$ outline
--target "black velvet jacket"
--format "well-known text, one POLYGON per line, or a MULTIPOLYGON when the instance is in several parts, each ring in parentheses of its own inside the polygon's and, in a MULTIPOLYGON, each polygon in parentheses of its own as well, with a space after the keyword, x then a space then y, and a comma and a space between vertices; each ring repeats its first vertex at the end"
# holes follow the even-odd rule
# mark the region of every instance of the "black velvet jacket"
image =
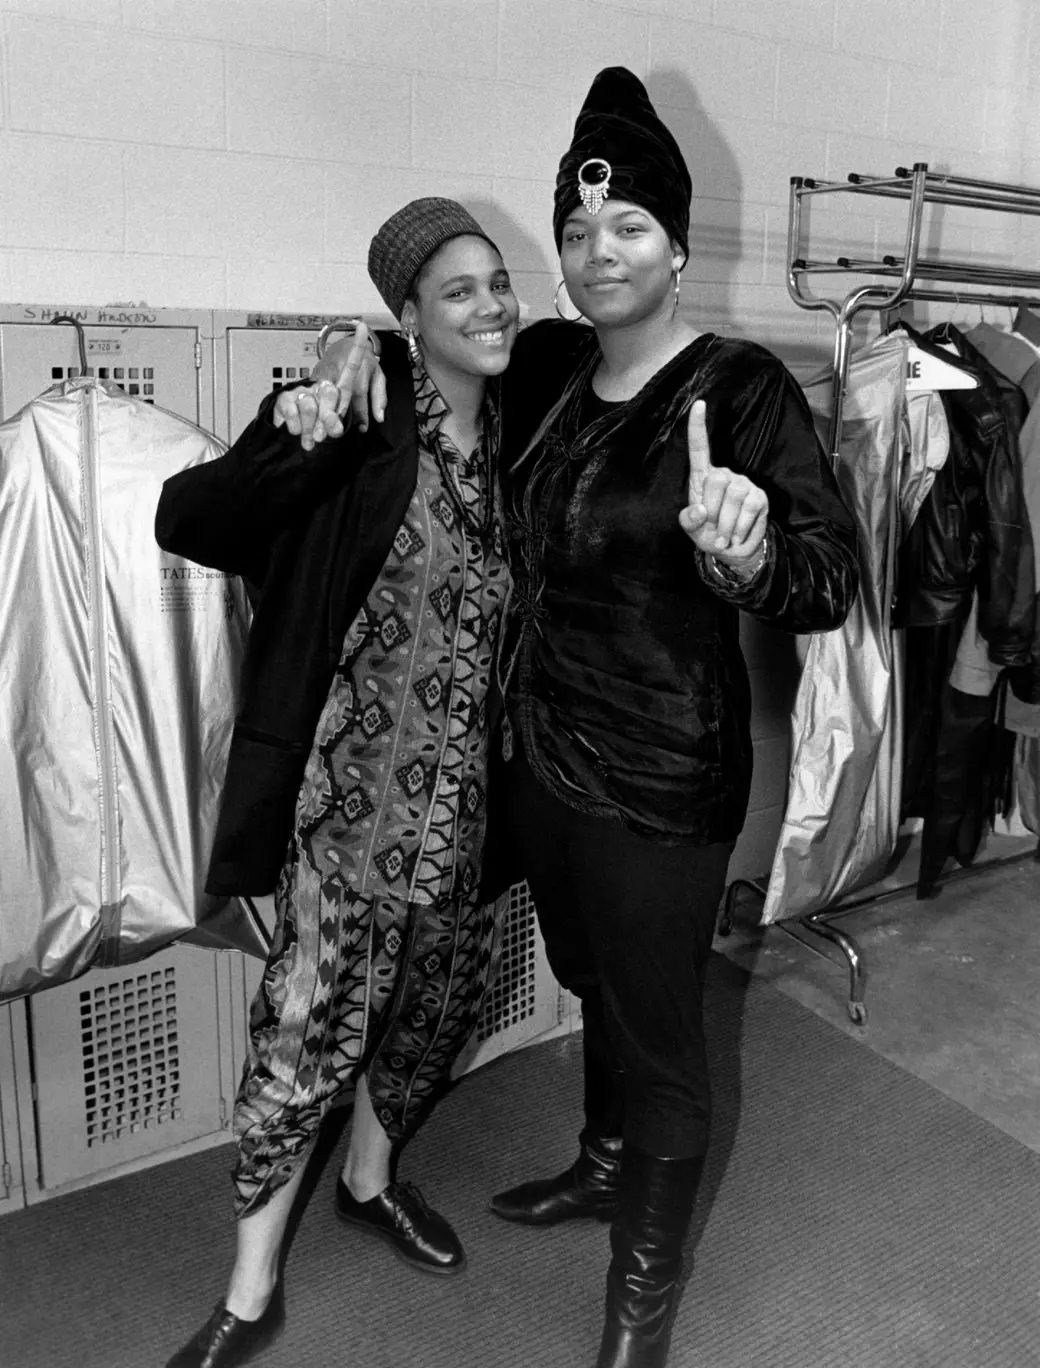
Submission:
POLYGON ((389 388, 386 421, 362 434, 352 429, 306 453, 297 438, 269 422, 273 395, 223 458, 179 473, 165 482, 157 511, 155 536, 164 550, 242 576, 250 587, 254 613, 243 671, 239 712, 233 734, 206 889, 215 894, 263 894, 273 890, 291 835, 296 800, 317 724, 342 651, 344 636, 384 564, 414 492, 418 466, 414 392, 404 344, 394 335, 381 333, 389 388))
POLYGON ((753 344, 704 334, 662 368, 635 397, 582 428, 582 400, 600 356, 590 329, 548 321, 520 334, 503 389, 502 480, 515 590, 501 649, 506 706, 534 771, 555 796, 581 810, 618 818, 650 840, 703 844, 734 839, 743 825, 751 777, 750 694, 738 633, 738 608, 788 631, 828 630, 841 625, 857 590, 855 532, 799 388, 775 355, 753 344), (722 587, 677 522, 688 484, 687 416, 694 399, 705 398, 712 462, 746 473, 770 497, 769 556, 764 570, 745 588, 722 587), (538 419, 560 404, 545 432, 537 432, 538 419))

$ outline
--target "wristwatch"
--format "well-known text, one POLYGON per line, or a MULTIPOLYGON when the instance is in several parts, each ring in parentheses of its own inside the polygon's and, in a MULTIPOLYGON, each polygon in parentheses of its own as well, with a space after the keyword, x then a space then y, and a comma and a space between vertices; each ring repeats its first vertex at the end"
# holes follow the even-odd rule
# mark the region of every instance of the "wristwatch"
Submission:
POLYGON ((744 588, 751 584, 766 565, 769 558, 769 532, 768 527, 757 554, 744 568, 747 573, 741 574, 725 562, 719 560, 711 553, 706 553, 705 558, 712 573, 731 589, 744 588))

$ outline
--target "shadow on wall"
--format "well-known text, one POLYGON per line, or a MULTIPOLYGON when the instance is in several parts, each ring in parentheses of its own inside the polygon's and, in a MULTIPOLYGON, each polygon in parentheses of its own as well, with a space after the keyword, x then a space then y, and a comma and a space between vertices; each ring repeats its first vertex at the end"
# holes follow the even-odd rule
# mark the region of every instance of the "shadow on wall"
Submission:
POLYGON ((688 77, 678 70, 665 68, 650 75, 646 86, 656 108, 674 135, 690 169, 693 185, 690 231, 690 259, 683 274, 680 306, 691 325, 736 333, 748 327, 733 316, 732 286, 744 249, 742 225, 743 187, 739 167, 728 143, 704 109, 688 77))
MULTIPOLYGON (((529 312, 521 316, 532 319, 551 314, 551 287, 546 283, 559 276, 558 260, 547 252, 542 241, 514 216, 505 211, 496 200, 466 197, 465 204, 497 244, 512 278, 515 291, 522 304, 527 303, 529 312)), ((544 213, 547 222, 552 216, 552 183, 546 183, 544 213)))

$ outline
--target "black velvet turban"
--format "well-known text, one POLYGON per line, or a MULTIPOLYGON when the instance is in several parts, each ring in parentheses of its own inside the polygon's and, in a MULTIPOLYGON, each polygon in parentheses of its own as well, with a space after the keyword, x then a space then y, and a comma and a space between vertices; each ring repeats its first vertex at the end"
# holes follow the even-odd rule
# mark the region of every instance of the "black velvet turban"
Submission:
MULTIPOLYGON (((561 159, 556 183, 553 224, 557 250, 561 247, 563 226, 568 216, 582 201, 578 173, 586 162, 601 160, 610 167, 606 198, 628 201, 649 211, 687 255, 692 179, 675 138, 659 118, 641 81, 625 67, 613 67, 602 70, 595 78, 577 117, 571 146, 561 159)), ((587 185, 604 184, 604 170, 593 165, 582 176, 587 185)))

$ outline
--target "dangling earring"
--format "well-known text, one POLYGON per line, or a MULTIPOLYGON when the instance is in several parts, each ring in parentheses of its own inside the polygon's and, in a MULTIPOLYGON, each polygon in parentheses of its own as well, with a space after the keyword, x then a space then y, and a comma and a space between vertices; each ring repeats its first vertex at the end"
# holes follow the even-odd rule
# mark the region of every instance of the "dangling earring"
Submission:
MULTIPOLYGON (((565 282, 562 278, 553 296, 554 307, 559 317, 565 321, 576 321, 582 318, 583 314, 579 310, 574 317, 568 317, 564 312, 560 304, 560 291, 565 289, 565 282)), ((568 295, 567 297, 572 306, 576 308, 573 304, 568 295)))
POLYGON ((417 337, 411 329, 407 329, 406 333, 407 345, 410 357, 415 364, 421 364, 422 358, 422 354, 417 337))
POLYGON ((675 278, 673 316, 674 317, 678 310, 680 301, 680 291, 681 285, 679 268, 675 268, 675 278))

